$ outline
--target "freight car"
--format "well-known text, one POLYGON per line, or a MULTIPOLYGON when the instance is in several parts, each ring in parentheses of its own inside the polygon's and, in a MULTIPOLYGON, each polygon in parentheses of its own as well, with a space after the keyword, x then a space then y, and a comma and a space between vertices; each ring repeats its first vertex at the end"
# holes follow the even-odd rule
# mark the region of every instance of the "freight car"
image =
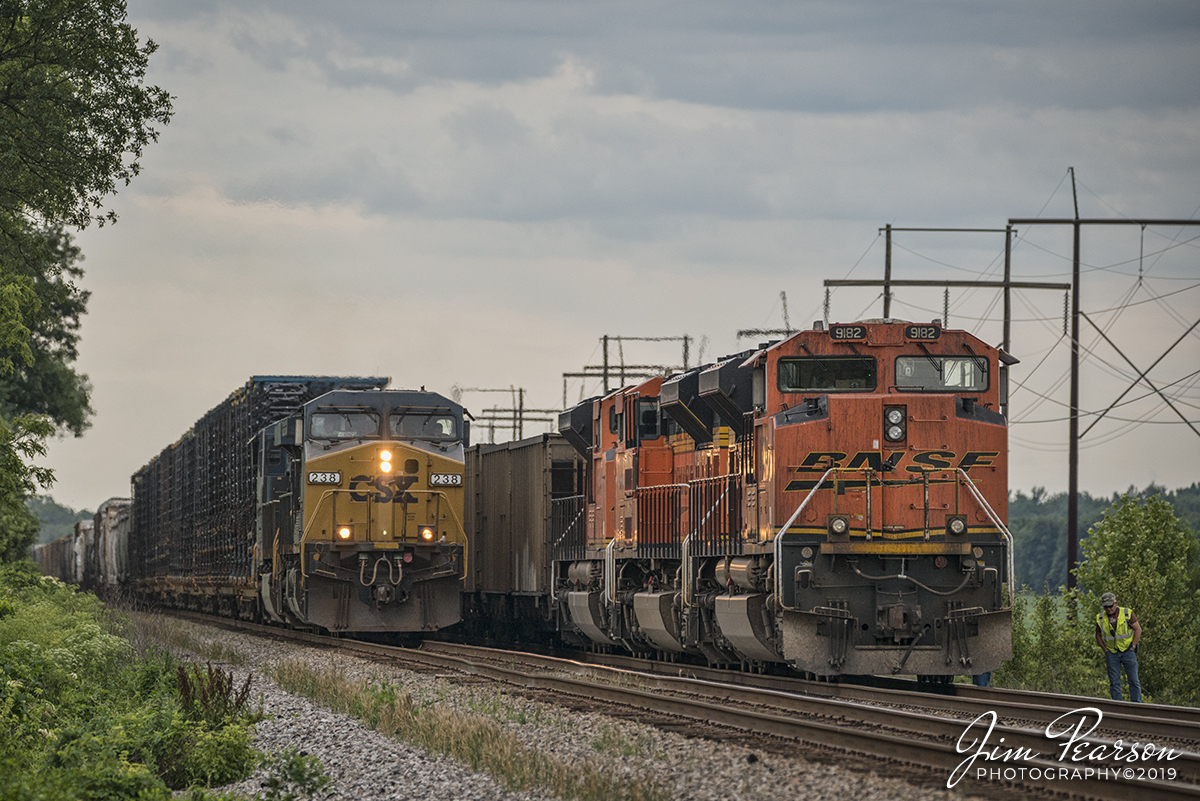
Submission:
POLYGON ((385 389, 388 378, 280 377, 253 377, 132 477, 127 585, 137 595, 153 603, 336 632, 406 632, 435 630, 458 622, 460 585, 465 565, 462 492, 464 420, 461 406, 434 392, 385 389))
POLYGON ((1007 423, 998 410, 1006 401, 1006 365, 1017 361, 966 332, 886 319, 815 328, 667 379, 657 378, 582 403, 561 413, 560 429, 587 462, 586 492, 554 500, 553 591, 562 629, 598 646, 726 664, 783 662, 814 675, 913 673, 934 676, 989 672, 1011 655, 1012 547, 1007 528, 1007 423))
POLYGON ((563 508, 560 499, 578 496, 584 490, 585 464, 565 438, 557 434, 546 434, 512 443, 471 445, 466 451, 466 522, 469 534, 471 567, 464 584, 463 608, 464 626, 455 636, 474 642, 536 642, 559 637, 560 624, 555 591, 555 555, 558 551, 555 534, 567 527, 553 515, 563 508))

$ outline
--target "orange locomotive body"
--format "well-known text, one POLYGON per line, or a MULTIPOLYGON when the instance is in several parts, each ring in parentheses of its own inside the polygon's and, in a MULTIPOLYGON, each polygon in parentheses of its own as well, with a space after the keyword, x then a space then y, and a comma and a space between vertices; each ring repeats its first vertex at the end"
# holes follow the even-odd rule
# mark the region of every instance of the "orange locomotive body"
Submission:
POLYGON ((887 319, 814 329, 682 374, 619 390, 563 412, 559 430, 586 456, 591 474, 586 495, 555 502, 578 507, 556 515, 565 525, 555 534, 557 590, 562 628, 601 644, 642 652, 700 655, 715 664, 782 661, 816 675, 896 673, 942 676, 990 671, 1011 655, 1011 540, 1007 532, 1007 439, 1002 407, 1008 357, 966 332, 887 319))

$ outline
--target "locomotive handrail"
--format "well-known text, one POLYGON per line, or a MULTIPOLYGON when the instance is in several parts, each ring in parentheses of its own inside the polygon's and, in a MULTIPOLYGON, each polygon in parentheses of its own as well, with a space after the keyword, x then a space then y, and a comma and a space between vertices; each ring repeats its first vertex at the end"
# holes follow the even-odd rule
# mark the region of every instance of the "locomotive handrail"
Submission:
MULTIPOLYGON (((581 503, 580 508, 573 519, 565 526, 563 531, 551 546, 552 553, 557 551, 558 547, 567 534, 571 532, 575 525, 583 515, 587 508, 586 503, 581 503)), ((563 503, 585 498, 584 494, 576 494, 578 495, 567 496, 551 499, 551 506, 557 503, 563 503)))
POLYGON ((1007 544, 1008 584, 1010 608, 1015 606, 1014 542, 1011 534, 1007 528, 1000 520, 964 469, 960 467, 955 469, 966 479, 966 485, 977 501, 983 508, 992 522, 1000 531, 1007 544))
POLYGON ((695 536, 699 537, 703 528, 729 495, 730 489, 730 479, 742 477, 738 474, 726 474, 726 475, 697 479, 686 485, 690 487, 710 483, 723 482, 723 488, 703 518, 697 521, 688 537, 695 536))
POLYGON ((815 484, 783 526, 776 534, 774 539, 775 581, 775 596, 778 603, 782 605, 783 593, 783 576, 779 566, 782 565, 782 537, 795 520, 813 497, 816 492, 831 474, 844 468, 830 467, 815 484))
POLYGON ((614 549, 616 544, 616 537, 613 537, 606 547, 605 560, 605 597, 611 604, 615 604, 616 600, 615 555, 614 549))
POLYGON ((682 542, 682 607, 687 608, 693 605, 694 593, 694 582, 692 572, 691 541, 693 535, 689 533, 682 542))
MULTIPOLYGON (((1015 603, 1014 574, 1014 544, 1012 536, 1007 528, 999 519, 974 482, 963 468, 959 467, 953 469, 962 476, 968 489, 1000 532, 1007 546, 1007 579, 1010 609, 1015 603)), ((853 468, 831 467, 821 477, 810 490, 798 507, 776 534, 774 540, 774 554, 776 567, 782 563, 782 537, 790 527, 828 477, 834 472, 862 472, 870 468, 853 468)), ((783 577, 780 570, 775 569, 776 599, 783 599, 783 577)))

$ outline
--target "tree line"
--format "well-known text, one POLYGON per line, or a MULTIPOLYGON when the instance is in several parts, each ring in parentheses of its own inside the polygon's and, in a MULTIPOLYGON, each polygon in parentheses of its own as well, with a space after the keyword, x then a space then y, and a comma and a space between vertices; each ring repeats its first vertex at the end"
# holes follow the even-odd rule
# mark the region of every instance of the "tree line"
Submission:
MULTIPOLYGON (((1014 540, 1014 565, 1017 587, 1026 586, 1037 591, 1049 588, 1056 591, 1059 586, 1067 583, 1067 492, 1050 495, 1044 488, 1036 487, 1028 495, 1020 491, 1010 494, 1008 524, 1014 540)), ((1131 486, 1125 493, 1115 493, 1109 497, 1080 493, 1078 505, 1078 540, 1081 544, 1088 538, 1090 529, 1104 519, 1105 512, 1124 497, 1145 500, 1156 496, 1172 506, 1174 514, 1195 532, 1200 532, 1200 482, 1171 492, 1153 483, 1141 491, 1131 486)))

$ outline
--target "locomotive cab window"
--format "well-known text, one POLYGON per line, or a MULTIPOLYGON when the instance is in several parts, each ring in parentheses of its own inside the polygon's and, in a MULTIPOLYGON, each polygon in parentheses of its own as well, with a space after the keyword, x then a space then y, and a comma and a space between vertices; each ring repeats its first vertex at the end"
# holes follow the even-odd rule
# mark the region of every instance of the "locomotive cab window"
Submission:
POLYGON ((320 409, 312 414, 310 425, 310 436, 315 439, 339 440, 353 439, 378 438, 380 429, 378 412, 354 410, 320 409))
POLYGON ((640 400, 639 405, 639 429, 640 439, 644 441, 656 439, 660 436, 660 423, 659 406, 657 401, 640 400))
POLYGON ((871 391, 875 389, 877 381, 876 361, 873 357, 823 356, 817 357, 783 358, 778 362, 778 387, 781 392, 871 391))
POLYGON ((918 356, 901 356, 896 359, 896 374, 895 383, 898 388, 917 391, 982 392, 988 388, 987 361, 979 357, 922 355, 918 356))
POLYGON ((392 439, 438 440, 452 440, 457 438, 457 424, 455 416, 442 412, 410 412, 405 414, 393 413, 389 419, 389 432, 392 439))

